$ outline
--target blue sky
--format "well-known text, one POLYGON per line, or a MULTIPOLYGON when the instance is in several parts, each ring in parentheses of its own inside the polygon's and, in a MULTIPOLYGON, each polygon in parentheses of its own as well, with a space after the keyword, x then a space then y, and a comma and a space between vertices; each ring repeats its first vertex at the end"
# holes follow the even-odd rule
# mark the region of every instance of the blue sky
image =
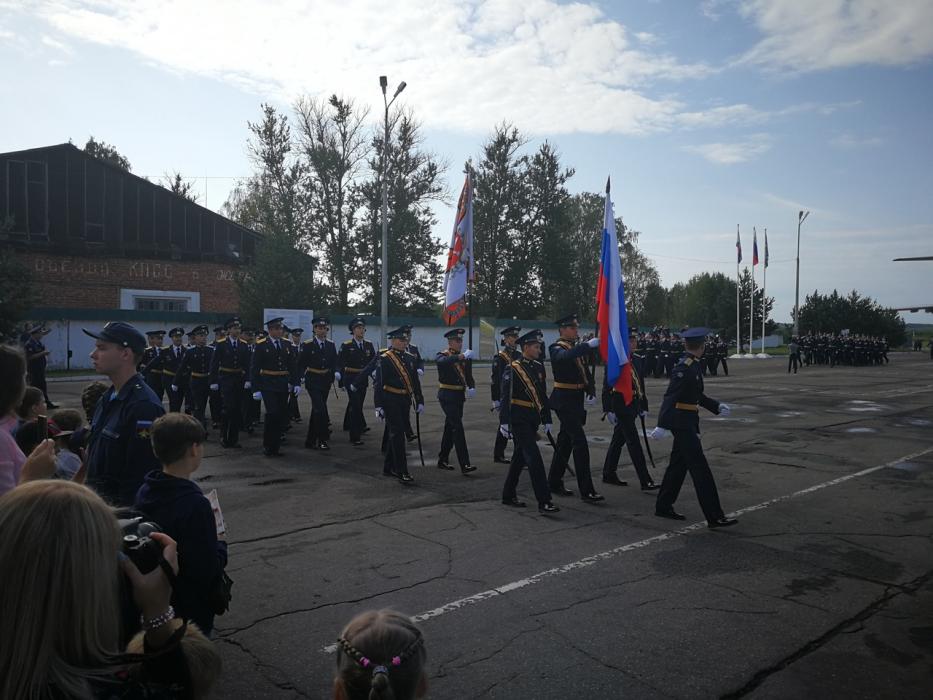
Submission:
MULTIPOLYGON (((565 3, 552 0, 394 0, 293 0, 287 3, 252 0, 140 3, 123 0, 0 2, 0 56, 5 92, 0 118, 0 151, 75 140, 80 146, 90 133, 115 145, 131 160, 134 172, 155 177, 174 169, 197 181, 203 203, 219 208, 235 177, 249 174, 246 121, 257 119, 262 100, 286 107, 299 95, 342 94, 375 108, 379 103, 378 74, 410 84, 400 99, 423 120, 429 147, 450 163, 451 204, 461 179, 460 168, 498 121, 509 120, 531 138, 530 149, 547 138, 576 171, 570 189, 598 191, 611 173, 616 211, 642 234, 641 248, 654 259, 666 286, 706 270, 735 274, 734 238, 740 223, 746 262, 750 260, 752 227, 768 230, 772 264, 768 271, 768 293, 776 297, 775 319, 788 321, 793 305, 797 210, 810 209, 801 248, 801 292, 856 289, 891 307, 933 303, 932 263, 892 263, 893 257, 933 255, 933 64, 933 4, 927 0, 703 0, 643 0, 565 3)), ((453 212, 439 206, 438 238, 448 241, 453 212)), ((933 323, 931 314, 906 314, 907 320, 933 323)))

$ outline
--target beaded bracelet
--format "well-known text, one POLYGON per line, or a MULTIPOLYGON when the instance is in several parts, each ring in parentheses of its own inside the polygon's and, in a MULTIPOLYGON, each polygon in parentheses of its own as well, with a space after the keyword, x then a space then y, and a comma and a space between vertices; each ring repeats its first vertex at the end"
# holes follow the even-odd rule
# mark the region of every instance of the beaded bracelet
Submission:
POLYGON ((140 615, 140 623, 143 630, 148 632, 160 628, 175 618, 175 610, 170 604, 168 608, 164 613, 157 617, 146 620, 143 615, 140 615))

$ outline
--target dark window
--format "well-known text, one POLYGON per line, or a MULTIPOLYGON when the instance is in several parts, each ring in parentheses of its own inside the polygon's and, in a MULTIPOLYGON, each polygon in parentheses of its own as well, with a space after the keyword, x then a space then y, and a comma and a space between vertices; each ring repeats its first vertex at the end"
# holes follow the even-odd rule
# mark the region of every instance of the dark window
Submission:
POLYGON ((139 184, 133 181, 128 179, 124 181, 123 196, 123 238, 125 243, 136 243, 139 238, 139 184))
POLYGON ((228 229, 227 254, 235 259, 242 259, 243 255, 242 242, 242 231, 237 227, 232 225, 228 225, 228 229))
POLYGON ((148 311, 188 312, 188 300, 175 298, 162 298, 134 297, 135 310, 148 311))
POLYGON ((167 250, 170 244, 170 212, 172 195, 162 187, 154 186, 155 194, 155 202, 154 207, 155 215, 154 219, 155 223, 155 242, 157 248, 163 248, 167 250))
POLYGON ((210 253, 214 253, 214 225, 215 221, 213 216, 203 211, 200 216, 201 220, 201 233, 200 248, 202 252, 210 253))
POLYGON ((26 169, 24 161, 8 161, 8 190, 9 194, 8 215, 13 219, 11 232, 18 233, 23 233, 27 232, 28 210, 26 176, 26 169))
POLYGON ((48 235, 47 204, 47 170, 45 162, 27 162, 28 229, 31 235, 44 237, 48 235))
POLYGON ((105 171, 105 233, 107 242, 122 248, 123 242, 123 214, 122 214, 124 178, 122 172, 108 167, 105 171))
POLYGON ((177 196, 170 196, 171 225, 171 242, 173 247, 184 248, 185 244, 185 205, 177 196))
POLYGON ((186 205, 185 210, 186 234, 186 249, 190 251, 198 251, 200 247, 200 226, 201 218, 199 213, 193 205, 186 205))
POLYGON ((150 245, 154 242, 154 224, 155 220, 154 207, 154 188, 148 184, 138 183, 139 193, 139 243, 150 245))
POLYGON ((86 160, 85 166, 85 239, 89 242, 103 242, 104 238, 105 192, 106 188, 104 166, 92 160, 86 160))
POLYGON ((67 180, 67 200, 69 237, 77 239, 83 239, 85 234, 85 221, 84 216, 85 202, 84 183, 85 179, 84 156, 79 154, 69 154, 67 158, 68 175, 67 180))

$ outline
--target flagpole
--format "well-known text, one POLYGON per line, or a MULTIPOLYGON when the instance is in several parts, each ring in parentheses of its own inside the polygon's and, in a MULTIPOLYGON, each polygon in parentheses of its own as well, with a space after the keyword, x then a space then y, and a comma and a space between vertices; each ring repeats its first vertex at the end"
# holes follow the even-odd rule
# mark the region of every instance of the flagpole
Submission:
POLYGON ((756 245, 756 234, 755 227, 753 227, 753 255, 751 267, 751 281, 750 306, 750 314, 749 351, 748 355, 751 357, 753 354, 753 312, 754 304, 755 282, 755 264, 754 257, 756 245))
POLYGON ((767 228, 764 229, 765 241, 765 253, 763 273, 763 287, 762 310, 762 329, 761 350, 761 354, 765 355, 765 338, 766 316, 766 279, 768 260, 767 233, 767 228))
MULTIPOLYGON (((736 315, 737 319, 736 330, 736 355, 741 355, 741 346, 740 313, 740 261, 737 254, 736 298, 736 315)), ((737 224, 737 242, 740 242, 739 224, 737 224)))

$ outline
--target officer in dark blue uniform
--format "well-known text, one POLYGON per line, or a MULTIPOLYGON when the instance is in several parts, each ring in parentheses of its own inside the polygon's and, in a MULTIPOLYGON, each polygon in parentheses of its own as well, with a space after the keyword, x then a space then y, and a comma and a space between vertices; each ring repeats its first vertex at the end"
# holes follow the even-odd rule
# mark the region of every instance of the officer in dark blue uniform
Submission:
POLYGON ((346 389, 348 396, 348 404, 344 416, 343 429, 349 431, 350 442, 354 445, 362 445, 361 434, 367 430, 363 409, 367 387, 366 382, 356 382, 357 376, 362 373, 376 356, 376 350, 371 342, 365 339, 366 325, 362 317, 356 317, 349 322, 348 327, 352 336, 341 344, 338 359, 338 372, 336 377, 338 385, 346 389))
POLYGON ((560 338, 549 346, 549 350, 554 380, 550 404, 560 419, 560 429, 547 480, 553 494, 568 496, 574 493, 563 486, 563 476, 572 452, 582 500, 590 503, 601 502, 605 498, 596 492, 591 479, 589 450, 584 429, 586 414, 584 406, 584 395, 595 396, 594 380, 585 361, 599 344, 599 339, 595 337, 584 343, 578 343, 578 318, 573 314, 555 321, 559 328, 560 338))
MULTIPOLYGON (((222 418, 223 414, 222 403, 222 393, 218 390, 211 390, 209 394, 209 403, 212 426, 212 428, 217 429, 222 427, 222 418)), ((219 343, 225 339, 226 335, 226 330, 224 326, 218 326, 213 329, 214 334, 214 338, 210 345, 215 351, 219 343)), ((211 384, 215 383, 212 379, 211 384)))
POLYGON ((210 391, 214 394, 221 394, 221 445, 226 448, 240 448, 239 433, 243 422, 244 404, 252 405, 252 400, 243 394, 250 389, 251 385, 247 378, 251 356, 248 343, 241 338, 241 323, 239 318, 235 317, 225 321, 225 337, 216 342, 209 371, 210 391))
POLYGON ((330 421, 327 403, 333 383, 337 375, 337 347, 327 336, 330 329, 330 320, 322 316, 312 320, 313 337, 301 344, 298 360, 298 372, 304 375, 304 384, 311 401, 311 413, 304 447, 312 449, 329 450, 330 428, 330 421))
POLYGON ((256 343, 260 334, 251 328, 243 328, 240 335, 240 340, 247 345, 248 358, 241 397, 241 425, 250 436, 254 434, 255 426, 259 424, 261 419, 261 401, 253 400, 252 384, 249 380, 249 368, 252 363, 252 358, 255 351, 256 343))
MULTIPOLYGON (((493 357, 491 373, 491 388, 492 410, 499 411, 501 404, 501 387, 502 375, 512 362, 522 356, 516 345, 521 328, 513 326, 501 330, 503 348, 493 357)), ((502 434, 499 430, 495 435, 493 462, 507 464, 511 461, 506 458, 504 453, 508 441, 502 434)))
POLYGON ((147 472, 162 468, 152 452, 149 430, 153 421, 165 413, 162 403, 136 370, 139 361, 146 345, 145 337, 131 325, 120 322, 110 322, 99 332, 83 331, 96 340, 95 349, 91 355, 95 370, 109 377, 114 384, 101 398, 95 409, 87 443, 87 484, 112 505, 131 506, 147 472))
POLYGON ((649 409, 644 380, 645 366, 645 359, 639 350, 638 336, 636 328, 631 328, 629 332, 629 342, 632 376, 632 400, 627 404, 624 394, 615 387, 604 384, 603 395, 603 408, 610 423, 614 425, 613 434, 603 467, 602 482, 622 486, 628 485, 618 477, 617 470, 622 447, 626 445, 643 491, 650 491, 659 488, 653 481, 648 471, 636 424, 637 418, 646 416, 649 409))
MULTIPOLYGON (((186 349, 179 370, 179 375, 188 378, 191 401, 192 414, 207 431, 206 409, 209 393, 211 360, 214 350, 207 342, 208 327, 204 324, 194 328, 189 335, 194 343, 186 349)), ((172 391, 178 390, 176 386, 172 386, 172 391)))
MULTIPOLYGON (((416 370, 420 379, 423 378, 425 363, 418 346, 411 343, 413 325, 405 325, 403 327, 406 333, 406 342, 405 351, 411 355, 414 359, 416 370)), ((417 437, 414 432, 411 425, 409 415, 409 421, 406 428, 406 439, 410 442, 414 441, 417 437)), ((385 449, 385 443, 382 448, 385 449)))
MULTIPOLYGON (((388 443, 384 461, 384 475, 394 475, 406 484, 414 481, 408 470, 405 437, 406 418, 413 402, 417 413, 424 411, 424 400, 419 379, 412 356, 405 352, 406 333, 404 328, 398 328, 386 334, 392 347, 380 353, 375 364, 374 377, 374 402, 378 419, 385 422, 388 428, 388 443)), ((354 381, 361 384, 367 380, 362 375, 354 381)))
POLYGON ((266 324, 269 333, 268 337, 257 341, 250 368, 250 380, 252 384, 254 400, 262 400, 266 409, 263 437, 264 455, 269 456, 281 456, 280 447, 288 422, 287 404, 289 395, 296 389, 300 392, 299 378, 297 374, 297 359, 290 347, 290 341, 283 338, 283 317, 270 319, 266 324))
MULTIPOLYGON (((180 412, 188 389, 188 379, 178 372, 186 349, 182 343, 185 333, 184 329, 179 326, 168 331, 173 344, 162 349, 159 357, 151 367, 161 366, 163 375, 163 385, 166 387, 169 399, 169 412, 180 412), (171 386, 177 387, 177 391, 172 391, 171 386)), ((150 366, 146 366, 146 372, 150 372, 150 366)))
POLYGON ((472 375, 472 361, 473 353, 471 349, 462 350, 464 329, 456 328, 446 332, 444 336, 448 341, 448 349, 438 353, 435 358, 438 374, 438 399, 446 418, 437 465, 439 469, 454 470, 448 461, 451 448, 455 447, 461 472, 467 474, 477 469, 470 462, 463 424, 463 411, 466 398, 472 398, 475 394, 475 382, 472 375))
POLYGON ((517 498, 517 485, 523 468, 527 466, 540 513, 544 514, 557 513, 560 509, 552 503, 543 461, 537 444, 536 431, 543 421, 545 431, 549 433, 551 428, 551 417, 546 384, 546 370, 540 359, 544 347, 541 330, 533 330, 519 337, 518 342, 521 347, 521 355, 507 365, 502 374, 499 412, 500 432, 505 440, 512 438, 514 445, 509 470, 502 490, 502 504, 514 507, 525 507, 525 503, 517 498))
MULTIPOLYGON (((290 337, 291 345, 296 357, 300 354, 302 344, 301 337, 304 329, 284 327, 284 333, 286 338, 290 337)), ((288 411, 291 423, 301 423, 301 415, 299 403, 299 394, 293 393, 289 395, 288 407, 288 411)), ((299 377, 302 374, 299 370, 299 377)))
POLYGON ((161 401, 165 392, 162 369, 159 358, 162 348, 165 330, 146 331, 146 336, 149 344, 144 351, 141 363, 138 368, 147 384, 161 401))
POLYGON ((682 332, 686 345, 686 352, 675 367, 659 413, 658 426, 651 435, 663 438, 668 430, 673 433, 674 441, 669 464, 664 476, 656 503, 656 516, 683 521, 684 517, 673 509, 687 472, 691 475, 702 510, 710 528, 724 527, 736 524, 738 520, 726 518, 720 503, 715 481, 702 449, 699 433, 699 417, 698 410, 700 406, 716 414, 727 416, 730 412, 729 406, 705 395, 703 380, 698 359, 702 355, 708 330, 704 328, 693 328, 682 332))
POLYGON ((40 339, 49 331, 41 324, 35 324, 29 331, 29 336, 24 345, 27 363, 27 372, 30 385, 41 390, 43 394, 47 408, 51 409, 59 407, 50 401, 48 394, 46 375, 47 358, 50 353, 40 339))

